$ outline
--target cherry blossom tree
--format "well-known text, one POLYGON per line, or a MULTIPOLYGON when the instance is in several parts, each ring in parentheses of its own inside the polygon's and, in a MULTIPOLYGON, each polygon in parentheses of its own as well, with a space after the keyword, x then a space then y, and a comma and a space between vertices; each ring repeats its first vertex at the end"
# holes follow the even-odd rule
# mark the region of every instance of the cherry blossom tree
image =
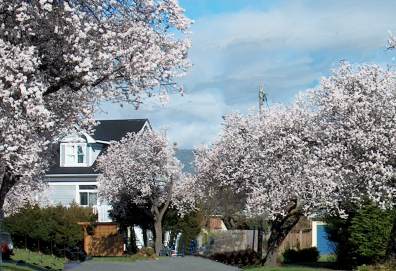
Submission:
POLYGON ((315 118, 321 158, 326 164, 326 170, 330 173, 330 177, 336 181, 339 189, 338 197, 341 202, 350 202, 358 204, 366 199, 378 204, 382 208, 392 207, 395 203, 396 187, 395 181, 396 165, 396 100, 396 82, 394 72, 384 70, 377 66, 362 66, 355 68, 348 64, 343 64, 331 77, 322 79, 320 87, 313 92, 311 100, 316 109, 315 118))
MULTIPOLYGON (((326 170, 329 178, 337 183, 337 190, 334 194, 334 198, 341 204, 340 209, 358 205, 365 201, 369 200, 382 208, 394 208, 396 192, 396 98, 396 74, 392 71, 383 69, 377 66, 366 65, 355 68, 345 63, 338 68, 331 77, 322 79, 320 87, 311 93, 311 103, 315 110, 316 135, 320 152, 320 158, 326 165, 326 170)), ((389 254, 396 258, 396 221, 395 221, 389 254)))
POLYGON ((183 178, 181 170, 181 164, 175 157, 175 152, 173 147, 169 145, 164 137, 152 131, 146 131, 137 134, 131 133, 127 134, 121 141, 112 143, 104 154, 98 158, 98 170, 102 173, 98 178, 98 186, 100 198, 101 197, 109 202, 117 202, 121 194, 126 195, 137 205, 142 204, 151 206, 151 212, 154 219, 155 241, 155 250, 158 256, 162 247, 162 221, 165 213, 172 202, 177 208, 187 206, 190 201, 193 202, 189 188, 193 182, 183 178))
MULTIPOLYGON (((0 2, 0 178, 0 210, 2 210, 6 195, 18 184, 30 184, 26 187, 34 188, 41 178, 50 157, 49 146, 55 135, 68 130, 76 124, 89 129, 93 124, 93 113, 97 104, 102 101, 125 102, 139 106, 143 97, 158 94, 162 97, 170 90, 182 90, 175 83, 175 78, 183 74, 188 67, 187 54, 190 43, 185 34, 191 22, 184 15, 176 0, 81 0, 77 1, 39 0, 21 1, 5 0, 0 2)), ((26 193, 27 189, 15 193, 26 193)))
POLYGON ((275 106, 259 114, 253 114, 245 117, 238 115, 232 115, 225 118, 224 130, 219 140, 209 149, 198 152, 196 163, 198 175, 198 182, 202 182, 201 186, 208 186, 204 183, 218 183, 217 187, 232 186, 236 192, 244 191, 247 195, 245 210, 247 215, 265 215, 271 222, 270 238, 267 242, 267 251, 263 261, 268 265, 276 264, 278 248, 287 235, 303 215, 310 215, 326 202, 334 188, 334 184, 322 176, 321 163, 316 157, 316 153, 311 114, 305 108, 296 105, 289 108, 279 106, 275 106))
MULTIPOLYGON (((201 187, 217 187, 232 186, 236 192, 244 191, 247 195, 245 209, 247 214, 260 214, 266 216, 271 222, 271 231, 267 246, 267 254, 264 259, 266 264, 276 264, 277 249, 286 236, 302 215, 319 215, 323 212, 335 212, 342 215, 348 206, 357 206, 368 199, 383 208, 394 208, 396 191, 395 172, 396 109, 395 74, 391 71, 384 70, 376 66, 363 66, 356 68, 344 63, 330 77, 322 79, 319 87, 303 95, 290 107, 274 106, 260 114, 252 114, 247 116, 231 115, 226 118, 222 135, 210 148, 198 151, 196 159, 197 173, 197 180, 201 187)), ((394 240, 390 247, 394 247, 394 240)))

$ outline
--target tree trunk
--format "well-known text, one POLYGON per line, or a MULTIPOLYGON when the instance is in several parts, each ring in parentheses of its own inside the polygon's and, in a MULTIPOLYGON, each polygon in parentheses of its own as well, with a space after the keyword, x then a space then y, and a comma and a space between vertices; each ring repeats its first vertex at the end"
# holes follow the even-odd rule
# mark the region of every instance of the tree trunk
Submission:
POLYGON ((159 255, 163 245, 162 240, 162 221, 163 217, 169 206, 172 198, 173 186, 173 180, 169 185, 168 190, 168 194, 166 200, 163 204, 161 208, 159 203, 158 202, 158 198, 153 200, 152 201, 152 207, 151 209, 154 219, 155 243, 155 252, 158 257, 159 255))
POLYGON ((396 262, 396 217, 395 215, 393 225, 390 238, 387 249, 386 257, 388 261, 392 262, 396 262))
POLYGON ((175 242, 176 240, 177 234, 176 230, 172 230, 170 234, 169 245, 171 247, 176 246, 175 242))
POLYGON ((147 247, 148 245, 147 229, 148 228, 142 228, 143 242, 144 247, 147 247))
POLYGON ((162 219, 154 222, 155 236, 155 251, 157 256, 159 256, 161 250, 163 245, 162 232, 162 219))
POLYGON ((3 208, 7 194, 20 178, 20 175, 15 175, 12 171, 7 165, 4 169, 2 176, 2 181, 0 185, 0 223, 2 223, 4 216, 3 208))
POLYGON ((263 253, 263 230, 261 226, 260 226, 257 231, 257 253, 259 258, 262 259, 263 253))
POLYGON ((268 251, 266 255, 264 265, 267 266, 275 266, 279 265, 278 260, 278 247, 274 247, 268 251))
POLYGON ((280 246, 287 236, 288 234, 299 221, 302 216, 301 211, 296 200, 292 206, 289 210, 287 215, 283 217, 279 217, 274 220, 271 226, 270 235, 267 244, 267 251, 265 256, 263 260, 263 264, 267 266, 274 266, 278 265, 278 251, 280 246))

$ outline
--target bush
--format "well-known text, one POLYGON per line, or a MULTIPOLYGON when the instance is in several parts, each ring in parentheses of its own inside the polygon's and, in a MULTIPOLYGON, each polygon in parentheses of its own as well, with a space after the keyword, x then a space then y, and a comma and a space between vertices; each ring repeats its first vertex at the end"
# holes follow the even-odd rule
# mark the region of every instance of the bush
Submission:
POLYGON ((358 211, 356 215, 352 218, 350 230, 350 240, 352 244, 356 249, 356 252, 364 263, 377 263, 384 259, 393 224, 393 215, 391 212, 382 210, 375 206, 371 205, 367 205, 358 211))
POLYGON ((33 206, 27 205, 18 212, 6 218, 4 221, 5 228, 10 232, 15 246, 19 248, 26 248, 32 250, 60 256, 65 256, 66 248, 73 248, 82 244, 83 236, 83 228, 76 222, 92 222, 97 219, 93 214, 91 209, 80 207, 74 204, 68 208, 60 206, 55 206, 44 208, 37 206, 33 206))
POLYGON ((170 244, 175 245, 177 233, 181 233, 181 237, 179 238, 177 246, 178 248, 178 253, 183 254, 193 254, 196 252, 195 241, 197 237, 201 231, 204 219, 202 213, 198 211, 191 212, 181 217, 175 209, 169 209, 165 215, 164 220, 164 230, 172 231, 171 237, 170 244))
POLYGON ((138 254, 145 257, 154 258, 155 256, 155 250, 153 248, 149 247, 144 247, 139 250, 138 254))
POLYGON ((225 264, 238 266, 240 267, 258 264, 260 261, 258 254, 254 251, 250 249, 246 250, 231 252, 216 253, 209 257, 211 259, 225 264))
POLYGON ((396 270, 396 264, 392 264, 388 263, 387 264, 371 265, 363 265, 358 267, 357 270, 358 271, 392 271, 396 270))
POLYGON ((336 252, 338 267, 350 269, 357 266, 364 265, 372 265, 383 261, 385 257, 387 245, 389 242, 395 211, 383 210, 376 206, 368 203, 359 208, 352 208, 347 218, 332 217, 326 219, 328 226, 327 228, 328 232, 329 240, 336 244, 336 252))
POLYGON ((311 247, 313 248, 299 249, 301 250, 287 249, 283 254, 283 258, 285 263, 310 263, 317 262, 319 258, 319 252, 316 247, 311 247))

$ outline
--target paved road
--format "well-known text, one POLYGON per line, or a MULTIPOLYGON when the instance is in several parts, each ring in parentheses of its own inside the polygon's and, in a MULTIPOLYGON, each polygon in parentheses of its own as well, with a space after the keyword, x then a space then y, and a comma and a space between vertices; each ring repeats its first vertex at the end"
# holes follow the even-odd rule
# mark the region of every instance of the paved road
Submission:
POLYGON ((76 271, 236 271, 240 269, 230 266, 224 265, 220 263, 197 257, 188 257, 183 257, 161 258, 159 260, 143 261, 139 261, 132 263, 108 263, 89 261, 82 263, 82 264, 66 266, 65 270, 76 271))

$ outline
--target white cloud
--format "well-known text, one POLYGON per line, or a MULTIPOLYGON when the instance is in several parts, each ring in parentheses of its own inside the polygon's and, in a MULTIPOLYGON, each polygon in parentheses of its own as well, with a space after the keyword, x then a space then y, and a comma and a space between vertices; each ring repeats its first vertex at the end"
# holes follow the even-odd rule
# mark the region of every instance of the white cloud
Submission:
POLYGON ((177 143, 182 148, 190 148, 197 145, 206 143, 211 140, 217 135, 222 116, 231 110, 225 103, 220 92, 212 91, 204 91, 200 92, 187 93, 185 96, 176 95, 172 95, 169 104, 165 105, 161 105, 153 100, 148 100, 139 110, 135 110, 132 106, 125 106, 122 108, 116 104, 104 103, 101 108, 108 113, 101 113, 97 114, 97 119, 114 119, 137 118, 149 118, 152 125, 157 131, 165 131, 170 140, 177 143))
POLYGON ((265 11, 255 10, 242 10, 238 12, 207 16, 198 19, 192 29, 193 47, 190 54, 193 67, 190 73, 182 80, 187 90, 186 97, 172 96, 170 104, 164 108, 150 100, 140 111, 135 111, 129 107, 122 109, 106 106, 109 112, 106 118, 148 117, 156 128, 165 127, 171 140, 178 142, 181 147, 190 147, 201 143, 210 142, 219 131, 221 116, 231 111, 239 111, 246 112, 248 108, 256 104, 258 83, 263 82, 269 94, 270 102, 290 102, 296 93, 316 84, 321 76, 328 74, 330 69, 339 61, 345 59, 355 62, 390 62, 394 53, 385 50, 388 30, 396 30, 396 20, 394 16, 396 8, 396 1, 341 1, 285 1, 265 11))

